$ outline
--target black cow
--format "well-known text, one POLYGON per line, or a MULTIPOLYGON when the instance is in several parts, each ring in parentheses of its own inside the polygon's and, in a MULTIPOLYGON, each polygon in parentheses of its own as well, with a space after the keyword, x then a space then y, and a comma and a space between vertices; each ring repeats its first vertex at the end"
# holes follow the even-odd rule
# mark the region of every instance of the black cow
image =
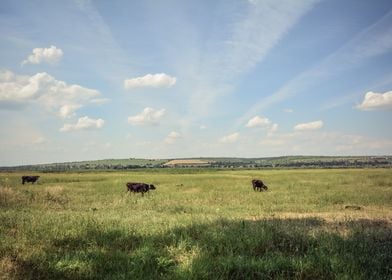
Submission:
POLYGON ((253 181, 252 179, 252 184, 254 191, 258 190, 259 191, 267 191, 268 189, 268 187, 260 180, 258 180, 254 179, 253 181))
POLYGON ((129 182, 126 184, 127 188, 127 193, 128 191, 131 192, 138 193, 140 192, 144 197, 144 193, 149 192, 149 190, 154 190, 157 188, 153 185, 151 184, 141 183, 137 183, 129 182))
POLYGON ((33 184, 38 180, 40 176, 22 176, 22 184, 25 184, 25 182, 31 182, 33 184))

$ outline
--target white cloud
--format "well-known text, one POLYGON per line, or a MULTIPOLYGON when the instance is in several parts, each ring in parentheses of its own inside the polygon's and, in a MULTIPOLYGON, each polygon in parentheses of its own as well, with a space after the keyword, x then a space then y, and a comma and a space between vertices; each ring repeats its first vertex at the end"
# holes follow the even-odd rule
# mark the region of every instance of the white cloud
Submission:
POLYGON ((260 127, 264 129, 267 129, 267 135, 271 135, 275 133, 278 129, 278 124, 274 123, 270 123, 272 122, 267 118, 259 117, 260 116, 256 116, 252 118, 251 118, 246 125, 247 128, 251 128, 260 127))
POLYGON ((269 126, 271 122, 270 121, 268 118, 262 118, 258 116, 256 116, 251 119, 250 119, 246 125, 246 127, 250 128, 257 127, 264 127, 269 126))
POLYGON ((379 93, 371 92, 371 91, 366 93, 364 99, 361 104, 356 107, 357 108, 361 110, 369 111, 372 110, 380 110, 384 109, 388 110, 392 110, 392 91, 390 91, 383 93, 379 93))
POLYGON ((15 104, 20 104, 25 105, 31 102, 34 102, 39 104, 51 111, 57 111, 56 114, 61 117, 68 117, 73 115, 78 108, 82 107, 82 105, 91 103, 95 105, 97 98, 101 97, 101 93, 97 90, 86 88, 76 84, 70 85, 63 81, 57 80, 53 77, 45 72, 36 74, 32 76, 27 76, 17 75, 9 71, 0 72, 0 105, 5 105, 1 107, 11 107, 15 104))
POLYGON ((181 139, 181 134, 177 133, 179 132, 172 131, 172 133, 171 131, 167 137, 166 136, 165 143, 168 144, 174 144, 180 137, 181 139))
POLYGON ((223 143, 234 143, 238 141, 240 137, 240 134, 236 132, 237 133, 233 133, 225 136, 220 139, 220 142, 223 143))
POLYGON ((304 131, 313 130, 317 130, 323 127, 323 122, 321 121, 315 121, 313 122, 297 124, 294 128, 295 131, 304 131))
POLYGON ((157 110, 154 109, 149 107, 146 107, 140 114, 133 116, 128 117, 128 123, 132 125, 146 125, 151 124, 153 125, 158 123, 164 116, 166 112, 166 110, 165 109, 157 110))
POLYGON ((132 78, 124 80, 124 88, 128 90, 139 88, 147 87, 160 88, 164 87, 168 88, 172 86, 176 83, 176 78, 168 75, 164 73, 160 73, 158 74, 148 74, 142 77, 132 78))
POLYGON ((75 115, 75 111, 81 107, 81 105, 69 104, 65 105, 64 104, 61 108, 60 106, 59 115, 60 117, 64 118, 68 118, 75 115))
POLYGON ((9 82, 13 80, 15 76, 16 75, 12 72, 8 70, 2 70, 0 73, 0 81, 1 83, 5 82, 9 82))
POLYGON ((54 64, 58 62, 62 58, 63 54, 62 50, 52 45, 48 48, 34 48, 32 52, 33 53, 29 55, 27 59, 22 62, 22 66, 29 63, 34 64, 39 64, 42 62, 46 62, 50 64, 54 64))
POLYGON ((86 130, 97 129, 102 128, 105 122, 103 119, 92 119, 86 116, 79 118, 76 124, 64 124, 64 126, 59 130, 62 132, 66 132, 78 130, 86 130))

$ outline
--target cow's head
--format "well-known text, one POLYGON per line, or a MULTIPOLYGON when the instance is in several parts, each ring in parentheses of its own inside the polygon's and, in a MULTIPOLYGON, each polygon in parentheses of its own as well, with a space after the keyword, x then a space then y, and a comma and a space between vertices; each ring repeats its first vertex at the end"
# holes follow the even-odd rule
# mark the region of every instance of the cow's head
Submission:
POLYGON ((156 188, 154 185, 150 184, 149 187, 150 190, 155 190, 156 188))

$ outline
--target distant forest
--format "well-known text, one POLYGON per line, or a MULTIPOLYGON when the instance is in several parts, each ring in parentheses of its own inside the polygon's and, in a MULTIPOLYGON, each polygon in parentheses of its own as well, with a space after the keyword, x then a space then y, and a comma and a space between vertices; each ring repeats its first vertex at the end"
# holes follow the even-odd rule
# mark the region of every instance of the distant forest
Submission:
POLYGON ((182 160, 187 163, 182 164, 170 165, 170 161, 175 159, 137 159, 133 158, 125 159, 113 159, 73 162, 29 165, 6 167, 0 167, 0 171, 27 171, 48 172, 71 171, 84 171, 99 170, 103 171, 118 170, 129 170, 143 168, 203 168, 224 169, 228 168, 235 169, 263 169, 306 168, 392 168, 392 156, 351 156, 347 157, 335 156, 331 157, 323 156, 286 156, 284 157, 254 158, 198 158, 176 159, 178 162, 182 160), (201 161, 205 163, 201 165, 197 163, 201 161), (191 160, 195 161, 194 165, 191 160))

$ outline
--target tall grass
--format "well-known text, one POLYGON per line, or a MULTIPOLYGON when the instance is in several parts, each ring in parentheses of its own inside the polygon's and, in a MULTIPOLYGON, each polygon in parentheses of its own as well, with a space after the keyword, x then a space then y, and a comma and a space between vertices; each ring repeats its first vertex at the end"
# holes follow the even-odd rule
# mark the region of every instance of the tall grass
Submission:
POLYGON ((5 279, 316 279, 390 279, 392 274, 392 175, 389 169, 357 170, 307 170, 231 171, 176 169, 159 170, 138 170, 134 172, 72 173, 41 174, 37 185, 21 185, 19 173, 0 173, 0 278, 5 279), (140 181, 155 184, 157 189, 144 196, 126 193, 125 185, 126 181, 140 181), (261 178, 269 187, 269 192, 254 192, 250 183, 251 178, 261 178), (358 206, 360 210, 346 209, 347 205, 358 206))

